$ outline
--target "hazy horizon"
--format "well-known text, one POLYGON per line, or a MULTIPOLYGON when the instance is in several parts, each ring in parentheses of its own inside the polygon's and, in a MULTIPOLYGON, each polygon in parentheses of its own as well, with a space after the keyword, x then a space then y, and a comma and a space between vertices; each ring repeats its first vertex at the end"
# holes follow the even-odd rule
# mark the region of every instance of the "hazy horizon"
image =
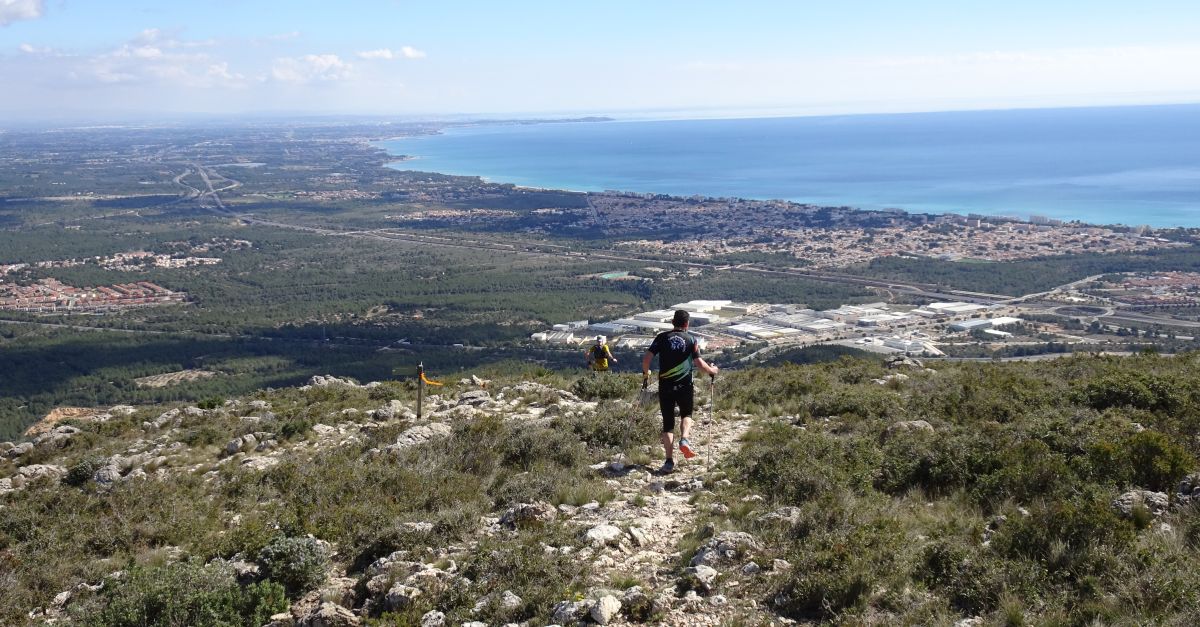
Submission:
POLYGON ((222 117, 372 116, 417 118, 664 114, 687 117, 722 112, 750 117, 1200 103, 1200 5, 1179 0, 1154 0, 1135 7, 1109 0, 1090 3, 1086 11, 1024 0, 999 6, 967 7, 945 0, 906 3, 866 2, 852 6, 806 6, 762 0, 734 9, 670 0, 649 4, 623 0, 604 4, 539 2, 434 4, 376 0, 354 0, 334 5, 302 6, 279 0, 158 3, 142 0, 47 2, 43 0, 0 1, 0 81, 7 87, 0 111, 9 123, 222 117))

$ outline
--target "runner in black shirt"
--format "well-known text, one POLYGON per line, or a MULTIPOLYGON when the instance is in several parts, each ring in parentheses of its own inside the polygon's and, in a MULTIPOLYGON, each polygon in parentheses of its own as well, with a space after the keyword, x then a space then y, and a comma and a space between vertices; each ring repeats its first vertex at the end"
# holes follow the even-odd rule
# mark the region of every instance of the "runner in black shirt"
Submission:
POLYGON ((674 448, 675 406, 679 407, 681 423, 679 448, 687 459, 696 455, 689 440, 694 399, 692 380, 693 369, 698 368, 714 378, 719 369, 703 360, 695 338, 687 331, 691 317, 686 310, 677 310, 673 318, 674 329, 657 335, 643 358, 643 388, 648 384, 651 361, 657 354, 659 361, 659 397, 663 423, 661 438, 665 454, 665 460, 661 472, 670 473, 674 466, 673 452, 674 448))

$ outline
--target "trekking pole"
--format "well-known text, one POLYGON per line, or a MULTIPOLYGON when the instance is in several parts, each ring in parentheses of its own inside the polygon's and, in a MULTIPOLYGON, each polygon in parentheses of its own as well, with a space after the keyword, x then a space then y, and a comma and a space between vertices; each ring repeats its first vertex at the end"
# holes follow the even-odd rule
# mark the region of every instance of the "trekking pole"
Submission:
POLYGON ((708 411, 708 419, 711 424, 713 420, 713 414, 715 403, 715 375, 710 375, 710 401, 708 411))

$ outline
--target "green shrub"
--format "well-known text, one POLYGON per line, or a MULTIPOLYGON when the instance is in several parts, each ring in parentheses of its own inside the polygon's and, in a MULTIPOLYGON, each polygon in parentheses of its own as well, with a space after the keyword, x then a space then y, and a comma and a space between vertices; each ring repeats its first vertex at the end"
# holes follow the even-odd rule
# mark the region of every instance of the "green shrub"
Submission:
POLYGON ((1138 486, 1157 491, 1170 491, 1195 465, 1195 459, 1181 446, 1171 441, 1165 434, 1147 430, 1132 435, 1126 439, 1122 447, 1130 469, 1133 482, 1138 486))
POLYGON ((1040 560, 1053 570, 1083 566, 1098 554, 1090 554, 1090 549, 1113 553, 1126 549, 1131 545, 1135 536, 1133 525, 1115 514, 1105 501, 1094 499, 1081 502, 1067 501, 1056 501, 1040 504, 1031 509, 1030 515, 1013 517, 1000 529, 995 542, 1000 552, 1015 557, 1023 557, 1040 560))
POLYGON ((641 408, 607 404, 602 403, 595 415, 577 417, 569 420, 567 424, 580 440, 587 443, 590 448, 610 448, 623 449, 636 444, 645 444, 654 441, 661 430, 661 419, 658 414, 656 404, 653 411, 646 407, 641 408))
POLYGON ((638 384, 636 377, 632 375, 621 375, 613 373, 589 373, 577 380, 572 386, 572 392, 583 399, 590 400, 598 400, 626 398, 636 391, 638 384))
POLYGON ((217 562, 206 566, 196 560, 154 568, 133 568, 123 579, 107 581, 100 601, 102 608, 97 611, 87 608, 80 622, 86 625, 110 627, 181 626, 234 626, 257 627, 266 623, 271 615, 286 610, 287 603, 282 586, 269 580, 240 587, 231 568, 217 562))
POLYGON ((847 489, 861 492, 869 488, 879 459, 879 451, 872 442, 862 438, 838 438, 832 435, 800 430, 787 425, 770 423, 749 433, 742 448, 731 460, 732 466, 743 478, 747 485, 776 503, 796 505, 836 490, 847 489))
POLYGON ((1101 410, 1113 407, 1130 407, 1147 410, 1175 411, 1182 407, 1186 401, 1180 386, 1172 380, 1143 373, 1126 371, 1113 373, 1086 383, 1079 394, 1082 401, 1096 409, 1101 410))
POLYGON ((999 573, 995 572, 986 557, 978 552, 946 540, 940 540, 926 547, 921 556, 916 576, 932 588, 944 594, 956 610, 968 615, 977 615, 992 611, 997 605, 1003 586, 999 573))
POLYGON ((320 584, 324 579, 329 556, 319 543, 312 537, 285 537, 281 536, 268 543, 260 552, 257 561, 266 576, 270 579, 283 585, 291 596, 299 595, 320 584))
POLYGON ((105 461, 102 457, 91 456, 85 458, 70 468, 62 481, 70 486, 81 486, 92 479, 96 471, 102 467, 105 461))
POLYGON ((918 487, 933 495, 944 495, 956 489, 972 485, 978 478, 999 468, 1002 464, 996 442, 982 433, 930 433, 923 431, 900 432, 889 438, 883 447, 883 456, 875 482, 876 488, 885 493, 899 495, 914 487, 918 487))
POLYGON ((860 524, 839 524, 833 529, 815 530, 800 542, 792 546, 786 556, 794 568, 776 587, 771 597, 774 608, 786 617, 802 621, 832 619, 850 611, 862 608, 873 590, 892 577, 908 575, 898 568, 904 545, 904 536, 895 520, 884 518, 856 521, 860 524))

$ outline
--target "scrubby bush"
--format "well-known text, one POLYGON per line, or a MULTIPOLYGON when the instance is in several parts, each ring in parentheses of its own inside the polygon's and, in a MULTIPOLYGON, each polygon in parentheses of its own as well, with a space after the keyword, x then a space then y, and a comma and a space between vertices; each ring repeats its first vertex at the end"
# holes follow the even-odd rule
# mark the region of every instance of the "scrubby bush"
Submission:
POLYGON ((937 434, 919 430, 893 434, 882 448, 883 457, 875 481, 876 488, 885 493, 899 495, 917 486, 932 495, 942 495, 973 484, 978 478, 994 471, 1002 465, 995 442, 983 433, 963 433, 937 434))
POLYGON ((77 486, 81 486, 93 478, 95 472, 103 466, 105 460, 101 457, 93 456, 89 456, 69 468, 67 473, 64 477, 62 481, 68 485, 77 486))
POLYGON ((97 627, 196 626, 236 626, 257 627, 268 622, 270 616, 288 608, 283 587, 271 581, 258 582, 244 587, 239 586, 232 569, 219 563, 203 565, 198 561, 188 561, 155 568, 133 568, 120 580, 107 581, 99 603, 103 606, 98 610, 89 606, 80 609, 80 623, 97 627))
POLYGON ((590 400, 597 400, 626 398, 636 391, 638 383, 635 375, 622 375, 614 373, 589 373, 578 379, 572 386, 572 392, 583 399, 590 400))
POLYGON ((319 585, 324 579, 329 556, 324 548, 314 538, 304 537, 285 537, 281 536, 268 543, 259 553, 257 562, 268 578, 281 584, 286 588, 289 594, 295 596, 319 585))
POLYGON ((944 594, 956 610, 968 615, 979 615, 995 610, 1003 589, 1002 575, 997 570, 991 560, 980 552, 948 540, 940 540, 924 548, 915 575, 927 585, 944 594))
POLYGON ((1179 385, 1173 380, 1140 372, 1121 371, 1112 373, 1084 384, 1078 395, 1083 402, 1098 410, 1124 406, 1148 410, 1175 411, 1185 404, 1185 397, 1179 385))
POLYGON ((1077 576, 1087 574, 1096 559, 1106 553, 1113 554, 1129 548, 1135 536, 1133 524, 1117 516, 1105 501, 1095 499, 1078 501, 1055 501, 1038 504, 1031 509, 1029 515, 1011 518, 997 535, 996 544, 1000 552, 1010 556, 1039 560, 1052 570, 1072 568, 1077 576))
POLYGON ((828 620, 864 606, 871 592, 890 578, 907 575, 898 566, 902 563, 905 541, 897 520, 868 514, 866 518, 849 525, 845 519, 835 519, 830 527, 810 529, 806 536, 792 546, 786 555, 794 567, 776 587, 771 597, 773 607, 783 615, 796 620, 828 620))
POLYGON ((779 504, 798 504, 838 489, 863 490, 869 487, 879 460, 879 452, 873 442, 863 438, 836 438, 827 434, 804 431, 786 425, 768 424, 751 432, 746 438, 743 447, 731 460, 731 464, 744 479, 748 487, 759 492, 779 504))
POLYGON ((655 435, 661 430, 661 420, 656 403, 653 408, 630 406, 623 404, 606 404, 602 403, 595 414, 576 417, 565 422, 581 441, 586 442, 590 448, 610 448, 623 449, 637 443, 644 443, 655 440, 655 435))
POLYGON ((1134 484, 1148 489, 1160 491, 1170 491, 1196 464, 1195 459, 1181 446, 1173 442, 1164 434, 1148 430, 1133 435, 1126 439, 1121 449, 1130 469, 1134 484))

